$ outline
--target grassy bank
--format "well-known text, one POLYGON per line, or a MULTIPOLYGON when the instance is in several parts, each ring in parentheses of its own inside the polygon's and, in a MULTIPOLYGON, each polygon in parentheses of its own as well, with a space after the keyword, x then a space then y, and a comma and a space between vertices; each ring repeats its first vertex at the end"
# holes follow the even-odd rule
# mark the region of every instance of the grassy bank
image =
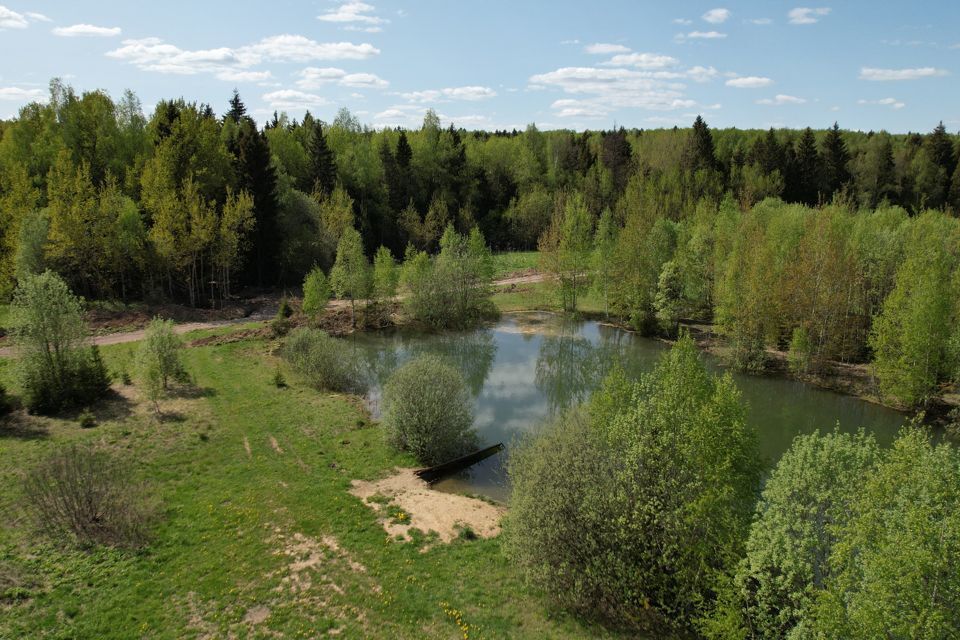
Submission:
MULTIPOLYGON (((164 419, 157 420, 132 387, 117 387, 119 396, 97 408, 98 427, 82 430, 75 421, 17 416, 0 430, 0 626, 0 637, 62 638, 317 637, 331 632, 347 638, 500 638, 509 637, 572 638, 605 636, 608 632, 550 612, 539 595, 526 590, 502 553, 500 540, 458 540, 446 545, 390 541, 371 510, 347 492, 352 479, 374 479, 413 461, 386 448, 380 428, 370 423, 353 398, 315 393, 284 372, 292 387, 280 390, 270 383, 277 364, 266 341, 246 341, 186 350, 185 358, 197 384, 163 404, 164 419), (43 541, 33 535, 20 507, 19 474, 49 452, 72 442, 90 442, 124 454, 160 500, 162 516, 151 545, 140 553, 106 550, 82 551, 43 541)), ((129 359, 132 344, 103 348, 108 365, 117 370, 129 359)), ((0 376, 15 391, 11 361, 0 359, 0 376)))

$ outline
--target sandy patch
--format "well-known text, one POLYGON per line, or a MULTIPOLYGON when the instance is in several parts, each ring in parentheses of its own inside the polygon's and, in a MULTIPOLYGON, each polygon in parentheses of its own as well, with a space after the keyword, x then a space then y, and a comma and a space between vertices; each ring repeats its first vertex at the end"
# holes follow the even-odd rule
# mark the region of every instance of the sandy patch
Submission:
POLYGON ((252 452, 250 444, 248 439, 247 436, 244 436, 243 441, 244 448, 246 452, 248 459, 252 458, 252 452))
POLYGON ((271 446, 275 451, 277 453, 282 455, 284 452, 275 437, 271 435, 269 439, 271 446))
POLYGON ((505 512, 504 508, 475 498, 432 490, 427 483, 415 475, 413 469, 399 469, 397 473, 382 480, 372 482, 353 480, 350 492, 383 516, 382 523, 387 533, 409 539, 409 530, 415 528, 425 532, 433 531, 437 533, 441 541, 448 542, 456 538, 463 527, 469 527, 476 535, 486 538, 498 535, 500 531, 500 519, 505 512), (390 507, 370 498, 383 495, 391 500, 390 507), (398 507, 406 515, 406 521, 398 523, 395 512, 398 507))
POLYGON ((244 622, 248 624, 255 625, 263 623, 270 615, 270 610, 267 606, 257 605, 248 610, 244 617, 244 622))

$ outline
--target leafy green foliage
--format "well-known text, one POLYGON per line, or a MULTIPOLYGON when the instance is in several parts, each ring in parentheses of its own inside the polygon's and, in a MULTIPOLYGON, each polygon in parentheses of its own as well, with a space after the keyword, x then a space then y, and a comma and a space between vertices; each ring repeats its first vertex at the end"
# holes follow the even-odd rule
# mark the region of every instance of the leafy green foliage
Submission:
POLYGON ((372 285, 372 273, 370 265, 365 255, 360 234, 352 226, 344 229, 337 247, 336 259, 330 274, 330 280, 332 287, 338 298, 350 300, 352 320, 355 324, 355 301, 364 300, 370 297, 372 285))
POLYGON ((167 394, 171 381, 184 382, 190 379, 181 359, 182 339, 175 331, 173 321, 155 317, 148 326, 136 354, 136 359, 141 385, 147 397, 159 411, 158 401, 167 394))
POLYGON ((303 301, 302 308, 303 312, 309 316, 313 317, 325 310, 331 296, 332 292, 329 282, 325 274, 321 268, 317 266, 312 269, 307 275, 303 284, 303 301))
POLYGON ((366 378, 364 374, 362 357, 347 342, 334 338, 319 330, 306 328, 298 328, 291 332, 284 342, 281 353, 284 358, 298 374, 302 376, 310 385, 319 390, 358 393, 362 392, 366 387, 366 378))
POLYGON ((81 304, 61 278, 52 272, 47 271, 39 275, 28 276, 21 281, 15 294, 12 309, 12 332, 20 354, 19 368, 25 404, 31 411, 49 414, 66 408, 90 405, 105 395, 109 388, 109 376, 96 347, 85 348, 87 329, 82 317, 81 304))
POLYGON ((921 428, 905 431, 871 473, 862 478, 851 506, 849 517, 836 530, 837 539, 831 559, 833 577, 820 595, 809 629, 821 637, 844 637, 856 640, 884 636, 932 639, 950 637, 960 634, 960 459, 955 448, 947 444, 935 445, 921 428))
POLYGON ((383 390, 383 423, 389 442, 398 449, 412 453, 420 463, 428 466, 442 463, 466 453, 477 444, 473 426, 472 402, 462 376, 457 369, 435 355, 422 355, 401 366, 388 380, 383 390))
POLYGON ((647 630, 690 630, 711 604, 714 591, 740 557, 759 479, 755 435, 745 426, 744 407, 730 377, 716 378, 707 373, 690 338, 684 335, 652 372, 633 384, 615 372, 592 402, 589 412, 578 411, 565 416, 511 456, 510 470, 513 487, 508 544, 513 558, 532 581, 542 586, 562 605, 611 619, 616 623, 647 630))
POLYGON ((459 328, 471 326, 495 311, 490 301, 493 270, 492 258, 480 231, 474 227, 468 236, 457 233, 451 224, 441 237, 439 254, 433 260, 425 253, 408 247, 400 279, 407 293, 404 300, 405 307, 412 318, 435 328, 459 328))
POLYGON ((847 521, 852 505, 861 489, 864 476, 872 471, 879 458, 879 451, 875 440, 861 433, 857 436, 836 432, 823 435, 817 433, 798 437, 780 460, 765 485, 746 547, 746 555, 738 567, 733 584, 734 602, 725 601, 707 628, 711 637, 732 638, 748 629, 754 638, 775 638, 792 637, 793 630, 808 623, 817 595, 831 579, 833 572, 830 557, 837 542, 838 527, 847 521))

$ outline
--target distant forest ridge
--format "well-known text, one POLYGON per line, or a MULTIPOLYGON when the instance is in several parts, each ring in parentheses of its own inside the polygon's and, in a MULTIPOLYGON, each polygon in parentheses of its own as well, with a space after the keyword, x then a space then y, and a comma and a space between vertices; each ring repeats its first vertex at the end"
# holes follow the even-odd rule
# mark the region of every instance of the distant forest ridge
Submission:
POLYGON ((278 112, 261 129, 236 93, 222 117, 208 105, 175 100, 161 100, 148 118, 135 94, 129 91, 115 101, 103 91, 78 92, 54 79, 49 101, 23 106, 17 118, 0 123, 0 293, 12 291, 18 270, 57 269, 76 290, 93 297, 168 295, 199 302, 229 295, 231 286, 297 284, 314 264, 329 268, 337 238, 346 224, 358 228, 369 256, 382 244, 400 257, 408 245, 432 252, 444 228, 451 223, 463 231, 477 225, 494 249, 535 249, 561 199, 579 193, 595 221, 608 208, 620 225, 636 206, 649 207, 668 220, 683 221, 703 202, 715 207, 729 198, 744 212, 766 197, 817 207, 831 202, 853 209, 900 206, 912 215, 926 209, 960 212, 959 138, 939 123, 929 134, 892 134, 829 129, 711 130, 699 116, 690 128, 595 131, 541 131, 531 124, 522 132, 488 132, 442 127, 436 112, 428 111, 419 130, 370 129, 344 108, 330 124, 307 114, 299 121, 278 112))

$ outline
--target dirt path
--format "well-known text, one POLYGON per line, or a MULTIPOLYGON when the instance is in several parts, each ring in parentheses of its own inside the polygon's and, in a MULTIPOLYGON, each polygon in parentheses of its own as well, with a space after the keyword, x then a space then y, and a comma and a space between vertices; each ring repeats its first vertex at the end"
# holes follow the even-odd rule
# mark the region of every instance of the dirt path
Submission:
MULTIPOLYGON (((175 325, 174 330, 177 334, 184 334, 192 331, 213 329, 232 325, 269 319, 267 315, 259 313, 247 317, 229 320, 184 323, 175 325)), ((145 329, 138 330, 94 336, 91 343, 100 346, 128 343, 143 340, 145 329)), ((493 285, 498 287, 541 282, 544 278, 542 274, 533 274, 524 276, 512 277, 494 281, 493 285)), ((346 300, 332 300, 328 305, 329 310, 348 307, 351 303, 346 300)), ((0 347, 0 357, 10 357, 16 354, 13 346, 0 347)))

